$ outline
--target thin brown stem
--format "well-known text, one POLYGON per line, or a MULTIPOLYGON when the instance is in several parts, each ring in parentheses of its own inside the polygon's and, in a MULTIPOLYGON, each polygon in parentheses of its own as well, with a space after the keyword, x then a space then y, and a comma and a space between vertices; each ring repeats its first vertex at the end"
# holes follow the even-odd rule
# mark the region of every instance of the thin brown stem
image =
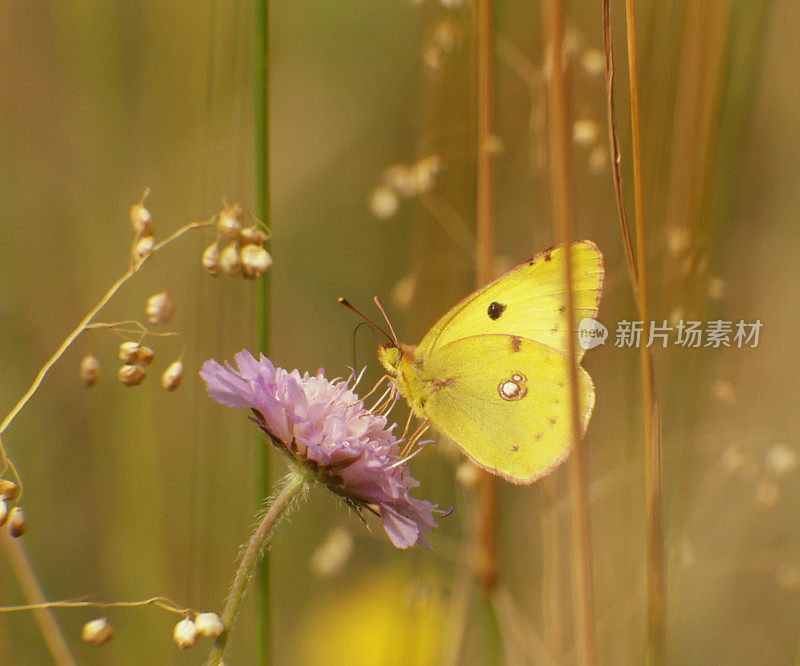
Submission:
POLYGON ((72 665, 76 664, 68 646, 51 610, 46 604, 46 600, 23 546, 18 539, 11 537, 7 530, 0 530, 0 541, 6 553, 6 557, 19 583, 25 597, 33 607, 32 611, 46 645, 55 663, 60 665, 72 665))
POLYGON ((613 86, 614 82, 613 44, 611 36, 611 25, 609 11, 609 0, 603 0, 603 37, 605 60, 605 71, 608 119, 609 144, 616 199, 621 230, 630 280, 633 287, 634 297, 638 300, 638 272, 633 247, 632 235, 628 224, 622 189, 620 166, 621 161, 615 121, 613 86))
MULTIPOLYGON (((494 131, 495 119, 494 64, 494 31, 493 0, 479 0, 477 5, 478 45, 478 89, 477 104, 478 108, 477 177, 477 281, 479 286, 487 283, 494 277, 495 239, 496 218, 495 209, 494 131)), ((497 582, 497 478, 485 472, 480 475, 479 487, 478 524, 478 535, 480 556, 479 575, 480 585, 484 592, 491 593, 497 582)))
POLYGON ((159 596, 137 601, 131 601, 101 602, 85 600, 43 601, 39 603, 0 607, 0 613, 6 613, 32 611, 42 609, 65 608, 96 608, 100 609, 115 608, 136 608, 144 606, 155 606, 176 614, 185 616, 193 610, 181 607, 166 597, 159 596))
POLYGON ((570 393, 572 454, 569 464, 570 494, 572 511, 571 530, 573 549, 572 561, 578 646, 582 664, 596 663, 594 600, 591 538, 588 493, 588 471, 585 453, 581 440, 582 429, 578 389, 578 377, 576 345, 571 243, 575 235, 571 180, 570 123, 567 65, 563 58, 563 8, 560 0, 547 0, 543 5, 543 24, 545 43, 545 67, 549 74, 547 78, 547 114, 554 215, 560 243, 566 248, 565 272, 567 304, 567 344, 570 393))
MULTIPOLYGON (((656 402, 655 379, 651 349, 642 343, 640 347, 641 373, 644 403, 646 523, 647 581, 647 662, 653 664, 662 663, 666 612, 665 594, 662 504, 662 458, 659 415, 656 402)), ((638 299, 640 319, 647 325, 649 321, 647 293, 646 242, 642 179, 642 168, 637 51, 633 0, 625 0, 629 80, 631 101, 632 156, 636 241, 636 251, 638 270, 638 299)))
POLYGON ((540 516, 543 544, 543 567, 542 599, 544 630, 544 639, 549 652, 558 663, 563 663, 564 619, 561 589, 562 571, 562 535, 556 502, 560 478, 552 474, 539 481, 541 512, 540 516))

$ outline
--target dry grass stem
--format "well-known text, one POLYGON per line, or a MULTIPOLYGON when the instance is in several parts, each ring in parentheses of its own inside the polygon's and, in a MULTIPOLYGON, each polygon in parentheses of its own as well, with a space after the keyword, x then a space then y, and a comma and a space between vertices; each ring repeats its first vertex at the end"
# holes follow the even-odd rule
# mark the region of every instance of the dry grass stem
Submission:
MULTIPOLYGON (((572 453, 568 463, 572 512, 571 528, 575 610, 577 639, 581 663, 592 664, 596 662, 596 651, 591 536, 589 512, 587 461, 581 439, 581 420, 578 390, 576 340, 572 332, 576 330, 571 251, 566 251, 565 263, 568 358, 571 412, 572 453)), ((563 38, 564 32, 561 0, 549 0, 543 4, 543 29, 545 40, 545 67, 549 74, 547 81, 547 103, 548 137, 554 218, 559 242, 568 248, 574 238, 574 216, 571 179, 570 140, 571 131, 567 71, 567 64, 563 58, 563 38)))
MULTIPOLYGON (((647 658, 649 663, 660 663, 663 659, 663 649, 666 610, 662 505, 662 457, 661 428, 652 352, 648 346, 640 345, 640 363, 643 392, 643 407, 645 458, 646 562, 647 572, 647 658)), ((613 90, 613 55, 608 0, 603 1, 604 40, 609 128, 609 137, 613 158, 612 163, 618 207, 630 276, 638 308, 638 318, 644 322, 649 322, 647 291, 646 245, 642 172, 638 77, 638 62, 636 54, 635 16, 632 1, 626 0, 626 17, 629 81, 631 96, 632 163, 633 169, 636 242, 634 257, 621 187, 620 161, 614 121, 613 90)))
MULTIPOLYGON (((495 211, 495 155, 492 149, 495 133, 494 48, 494 31, 493 0, 480 0, 477 4, 478 54, 477 191, 477 282, 480 287, 494 278, 496 246, 495 235, 496 222, 495 211)), ((478 574, 483 591, 489 593, 495 588, 497 581, 497 477, 482 470, 479 483, 478 526, 478 535, 480 557, 478 574)))

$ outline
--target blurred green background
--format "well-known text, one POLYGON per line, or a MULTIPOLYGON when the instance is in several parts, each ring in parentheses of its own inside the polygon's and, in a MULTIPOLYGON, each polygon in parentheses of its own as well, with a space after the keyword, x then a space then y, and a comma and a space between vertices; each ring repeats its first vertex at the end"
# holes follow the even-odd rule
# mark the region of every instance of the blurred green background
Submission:
MULTIPOLYGON (((655 350, 664 437, 665 538, 667 553, 667 663, 791 663, 800 637, 800 512, 797 468, 799 388, 794 338, 800 324, 797 278, 800 153, 800 75, 795 64, 800 5, 789 0, 637 3, 652 320, 762 320, 758 348, 655 350)), ((127 211, 147 185, 158 237, 217 212, 224 197, 253 206, 253 11, 246 3, 141 1, 0 4, 0 406, 7 414, 61 341, 127 266, 131 232, 127 211)), ((270 160, 272 179, 272 358, 278 365, 340 376, 368 362, 367 388, 380 376, 373 353, 377 339, 335 302, 341 294, 372 315, 371 298, 381 295, 400 338, 415 343, 439 315, 474 288, 471 230, 475 219, 475 16, 472 2, 275 2, 270 14, 270 160), (430 191, 399 201, 395 215, 379 220, 369 206, 387 168, 433 156, 443 165, 430 191)), ((65 356, 2 438, 23 479, 29 530, 23 539, 49 599, 133 600, 163 594, 192 609, 221 611, 237 553, 253 523, 254 430, 242 414, 210 402, 196 372, 206 358, 226 359, 255 342, 254 283, 204 274, 198 260, 210 237, 196 232, 157 255, 102 313, 100 321, 143 320, 145 297, 166 288, 179 305, 172 325, 186 340, 187 377, 177 393, 162 392, 156 377, 181 351, 174 338, 152 339, 157 365, 144 385, 130 390, 115 382, 118 339, 108 332, 88 332, 65 356), (89 350, 103 362, 103 380, 90 392, 79 386, 77 364, 89 350)), ((415 494, 454 510, 430 539, 436 552, 394 550, 374 520, 369 531, 327 494, 317 490, 276 535, 272 560, 275 663, 491 663, 493 658, 466 575, 475 498, 457 455, 445 445, 429 447, 410 464, 422 484, 415 494)), ((597 387, 597 405, 585 442, 590 465, 599 663, 641 663, 644 647, 644 480, 638 352, 606 344, 583 361, 597 387)), ((538 3, 504 2, 496 10, 498 266, 510 267, 554 242, 542 79, 542 29, 538 3)), ((553 474, 556 502, 545 512, 541 486, 501 486, 499 644, 508 663, 543 663, 540 640, 569 664, 574 658, 565 467, 553 474), (555 577, 560 612, 542 602, 547 577, 555 577), (559 537, 554 543, 542 525, 552 517, 559 537)), ((602 36, 599 2, 567 3, 572 115, 577 124, 572 167, 579 237, 593 239, 605 254, 607 275, 600 315, 613 334, 617 321, 636 318, 622 247, 607 153, 604 79, 595 69, 602 36)), ((149 608, 108 611, 117 637, 101 649, 80 642, 81 625, 102 611, 56 610, 79 663, 199 663, 209 644, 179 654, 171 639, 173 615, 149 608)), ((47 664, 47 654, 30 613, 0 614, 0 663, 47 664)), ((624 188, 632 192, 623 12, 612 2, 624 188)), ((227 663, 252 663, 256 638, 249 606, 232 636, 227 663)), ((0 565, 0 604, 25 603, 8 567, 0 565)))

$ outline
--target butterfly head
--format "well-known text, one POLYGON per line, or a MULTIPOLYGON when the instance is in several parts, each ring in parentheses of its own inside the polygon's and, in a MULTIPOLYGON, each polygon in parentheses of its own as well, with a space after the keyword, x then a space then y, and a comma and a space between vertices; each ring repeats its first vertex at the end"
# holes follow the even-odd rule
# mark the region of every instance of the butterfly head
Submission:
POLYGON ((414 351, 415 347, 407 345, 390 343, 379 344, 378 351, 378 357, 381 363, 390 375, 394 377, 398 376, 401 364, 405 361, 414 361, 414 351))

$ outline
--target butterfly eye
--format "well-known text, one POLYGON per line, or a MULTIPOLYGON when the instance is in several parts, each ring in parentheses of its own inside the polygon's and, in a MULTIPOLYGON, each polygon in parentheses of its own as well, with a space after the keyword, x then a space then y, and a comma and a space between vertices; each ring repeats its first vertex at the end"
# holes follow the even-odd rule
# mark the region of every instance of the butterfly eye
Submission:
POLYGON ((494 301, 488 306, 487 313, 490 319, 496 320, 502 315, 508 305, 494 301))

